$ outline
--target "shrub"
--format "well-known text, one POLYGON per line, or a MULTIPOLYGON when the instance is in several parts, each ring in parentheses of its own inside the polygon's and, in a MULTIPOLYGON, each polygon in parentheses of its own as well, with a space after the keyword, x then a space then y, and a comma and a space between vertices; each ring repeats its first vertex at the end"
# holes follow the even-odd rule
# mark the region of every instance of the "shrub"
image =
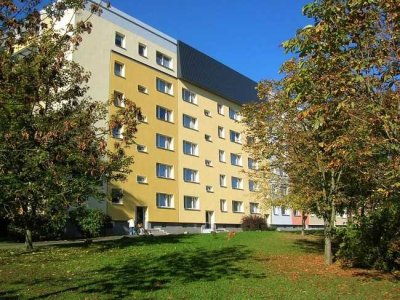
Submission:
POLYGON ((359 218, 354 224, 350 225, 346 228, 337 230, 337 238, 339 242, 339 250, 336 256, 341 259, 347 264, 351 266, 373 268, 388 271, 400 270, 400 211, 392 208, 378 208, 364 216, 359 218))
POLYGON ((262 230, 266 230, 267 229, 267 225, 265 219, 262 217, 258 215, 251 215, 247 216, 244 216, 242 219, 242 223, 241 225, 243 230, 246 231, 262 230))
POLYGON ((104 233, 105 228, 109 220, 108 216, 104 214, 101 210, 97 209, 89 209, 85 207, 80 207, 70 212, 70 220, 78 229, 81 233, 83 237, 97 237, 104 233))

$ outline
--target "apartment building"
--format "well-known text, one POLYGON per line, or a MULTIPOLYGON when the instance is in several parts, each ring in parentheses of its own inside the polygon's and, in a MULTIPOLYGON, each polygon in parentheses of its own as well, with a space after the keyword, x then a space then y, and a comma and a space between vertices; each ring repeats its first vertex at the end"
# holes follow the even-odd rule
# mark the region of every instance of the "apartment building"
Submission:
MULTIPOLYGON (((135 162, 126 181, 112 183, 106 186, 109 198, 104 202, 91 201, 89 206, 100 208, 112 218, 114 226, 113 232, 119 234, 127 233, 127 220, 133 218, 147 229, 158 228, 170 233, 197 232, 208 232, 213 229, 224 228, 230 230, 238 230, 243 216, 253 214, 264 216, 270 225, 290 227, 302 225, 298 213, 281 207, 264 210, 255 192, 257 184, 247 177, 246 171, 257 168, 256 162, 243 151, 242 146, 245 141, 239 111, 242 105, 257 100, 255 82, 203 53, 114 8, 102 7, 102 16, 92 15, 86 10, 68 14, 57 24, 61 28, 68 22, 78 22, 89 17, 93 27, 92 33, 84 36, 83 41, 78 50, 70 54, 72 59, 91 72, 89 97, 109 103, 109 99, 114 99, 109 108, 110 115, 116 110, 124 109, 124 99, 128 98, 140 106, 144 117, 137 133, 136 143, 127 150, 128 154, 134 156, 135 162)), ((123 128, 116 128, 109 140, 120 139, 123 134, 123 128)), ((312 224, 313 217, 308 217, 307 224, 312 224)))

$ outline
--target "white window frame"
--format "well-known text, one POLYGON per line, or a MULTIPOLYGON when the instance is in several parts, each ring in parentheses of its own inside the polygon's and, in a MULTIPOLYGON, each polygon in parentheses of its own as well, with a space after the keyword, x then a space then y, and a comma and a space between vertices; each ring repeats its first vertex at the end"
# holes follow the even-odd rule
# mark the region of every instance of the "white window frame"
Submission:
POLYGON ((183 153, 187 155, 196 156, 198 156, 198 145, 194 143, 187 141, 184 140, 183 143, 183 153), (187 149, 191 149, 190 150, 188 153, 187 149), (188 148, 184 147, 187 146, 188 148))
POLYGON ((147 146, 139 144, 137 144, 136 148, 138 152, 145 153, 147 153, 147 146))
POLYGON ((233 200, 232 203, 232 212, 235 213, 243 213, 244 211, 243 205, 243 201, 235 200, 233 200), (235 206, 238 205, 238 207, 235 206))
POLYGON ((126 49, 126 38, 124 34, 117 32, 115 32, 115 46, 125 49, 126 49), (120 44, 119 46, 118 38, 120 38, 120 44))
POLYGON ((224 115, 224 106, 221 104, 217 103, 217 111, 219 115, 224 115))
POLYGON ((197 118, 191 116, 186 114, 183 114, 183 127, 188 129, 197 130, 198 130, 198 122, 197 118))
POLYGON ((238 111, 230 107, 229 108, 229 118, 236 121, 240 121, 241 117, 240 119, 240 115, 238 111))
POLYGON ((147 87, 144 86, 139 84, 138 87, 138 92, 145 94, 148 94, 148 90, 147 87))
POLYGON ((187 210, 199 210, 200 208, 200 203, 199 198, 195 196, 191 196, 185 195, 184 198, 184 209, 187 210), (190 204, 190 205, 187 204, 191 203, 190 204))
POLYGON ((114 61, 114 74, 117 76, 125 78, 125 65, 123 63, 116 61, 114 61))
POLYGON ((156 87, 157 91, 170 95, 173 95, 173 84, 164 80, 160 78, 156 78, 156 87))
POLYGON ((225 199, 220 199, 220 208, 221 212, 228 212, 227 204, 227 200, 225 199))
POLYGON ((185 182, 194 183, 199 183, 199 171, 197 170, 187 168, 183 168, 183 178, 185 182))
POLYGON ((253 159, 249 157, 248 160, 248 168, 252 170, 257 170, 258 168, 258 163, 253 159))
POLYGON ((281 212, 281 210, 279 206, 274 206, 273 209, 273 214, 279 216, 281 212))
POLYGON ((249 180, 249 191, 252 191, 253 192, 257 190, 257 185, 255 181, 251 180, 249 180))
POLYGON ((222 139, 225 139, 225 128, 221 126, 218 126, 218 137, 222 139))
POLYGON ((290 212, 288 208, 282 206, 281 208, 281 212, 282 216, 290 216, 290 212))
POLYGON ((124 129, 123 126, 118 126, 117 128, 117 126, 112 129, 112 134, 113 138, 118 139, 123 139, 123 133, 124 129))
POLYGON ((158 208, 174 208, 174 198, 172 194, 160 193, 156 193, 156 204, 158 208))
POLYGON ((189 90, 185 88, 182 88, 182 100, 189 103, 196 104, 197 104, 197 95, 189 90))
POLYGON ((231 165, 235 166, 239 166, 242 167, 242 155, 234 153, 230 153, 230 157, 231 165))
POLYGON ((171 123, 173 122, 173 114, 172 110, 166 108, 158 105, 156 107, 156 115, 157 119, 163 121, 171 123), (165 116, 163 119, 163 115, 165 116), (166 113, 163 113, 164 112, 166 113))
POLYGON ((253 214, 260 214, 260 208, 259 203, 254 202, 250 202, 250 213, 253 214))
POLYGON ((157 133, 156 136, 156 144, 157 148, 168 150, 174 150, 173 143, 173 138, 162 134, 157 133))
POLYGON ((113 96, 113 100, 114 106, 123 108, 124 106, 125 108, 125 97, 124 93, 114 90, 113 96))
POLYGON ((232 189, 241 190, 243 190, 243 179, 238 177, 232 176, 231 179, 231 183, 232 189))
POLYGON ((136 178, 137 183, 142 184, 146 184, 147 182, 147 177, 142 175, 137 175, 136 178))
POLYGON ((138 46, 138 54, 143 57, 147 58, 148 57, 147 50, 147 45, 143 44, 144 43, 139 43, 138 46), (143 53, 141 53, 141 49, 143 49, 143 53))
POLYGON ((161 163, 156 163, 156 174, 158 178, 173 179, 174 179, 174 170, 172 165, 169 165, 161 163))
POLYGON ((219 150, 219 155, 218 153, 219 157, 219 161, 225 163, 226 161, 226 154, 224 150, 219 150))
POLYGON ((241 133, 237 132, 233 130, 230 130, 230 141, 236 143, 241 144, 241 133))
POLYGON ((156 63, 159 65, 172 70, 173 68, 173 59, 169 56, 164 54, 164 53, 157 51, 156 52, 156 63))
POLYGON ((219 178, 220 178, 219 180, 221 188, 222 187, 227 187, 227 183, 226 176, 225 174, 220 174, 219 178))

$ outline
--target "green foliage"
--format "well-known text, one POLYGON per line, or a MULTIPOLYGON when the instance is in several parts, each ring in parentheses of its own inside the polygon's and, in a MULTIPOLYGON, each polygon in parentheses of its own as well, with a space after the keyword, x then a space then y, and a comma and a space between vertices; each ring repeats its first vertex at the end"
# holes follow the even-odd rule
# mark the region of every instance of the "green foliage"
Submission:
POLYGON ((352 266, 374 268, 389 271, 400 271, 400 210, 395 210, 387 208, 376 208, 367 216, 362 217, 353 224, 345 228, 338 230, 338 239, 340 243, 340 247, 337 256, 346 263, 352 266))
POLYGON ((72 224, 76 225, 79 230, 84 237, 97 237, 103 234, 106 226, 109 219, 101 210, 97 209, 90 209, 83 206, 78 208, 71 211, 69 215, 71 220, 72 224))
POLYGON ((247 215, 249 216, 244 216, 241 221, 241 226, 244 231, 267 230, 267 225, 265 220, 266 219, 261 216, 257 215, 247 215))
MULTIPOLYGON (((32 243, 29 239, 29 231, 40 231, 42 226, 41 218, 49 219, 57 228, 61 228, 65 221, 65 216, 69 208, 79 206, 90 198, 105 199, 105 193, 99 186, 104 182, 124 180, 129 172, 134 158, 125 154, 125 147, 133 143, 140 117, 140 109, 132 102, 126 99, 124 109, 120 109, 108 118, 108 99, 91 99, 86 96, 90 76, 76 63, 68 59, 66 53, 74 50, 78 47, 83 35, 91 32, 91 25, 88 20, 65 26, 66 32, 56 30, 53 23, 63 17, 67 9, 78 11, 87 1, 80 0, 62 0, 46 7, 46 13, 41 18, 37 10, 44 2, 37 0, 26 1, 4 1, 0 3, 0 44, 4 46, 0 50, 0 215, 11 221, 14 225, 27 231, 28 245, 32 248, 32 243), (107 144, 107 137, 116 126, 124 126, 124 135, 122 141, 107 144)), ((99 13, 99 8, 92 5, 92 13, 99 13)))

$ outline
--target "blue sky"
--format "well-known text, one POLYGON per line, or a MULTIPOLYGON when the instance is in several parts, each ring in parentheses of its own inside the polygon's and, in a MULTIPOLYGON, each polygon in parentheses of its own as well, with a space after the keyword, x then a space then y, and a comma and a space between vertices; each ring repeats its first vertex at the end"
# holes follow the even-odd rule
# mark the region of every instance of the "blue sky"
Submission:
POLYGON ((297 29, 313 22, 301 14, 301 8, 312 0, 167 0, 111 0, 112 5, 172 37, 183 41, 256 81, 263 79, 275 79, 280 77, 278 73, 280 65, 289 58, 280 46, 282 42, 294 36, 297 29))

